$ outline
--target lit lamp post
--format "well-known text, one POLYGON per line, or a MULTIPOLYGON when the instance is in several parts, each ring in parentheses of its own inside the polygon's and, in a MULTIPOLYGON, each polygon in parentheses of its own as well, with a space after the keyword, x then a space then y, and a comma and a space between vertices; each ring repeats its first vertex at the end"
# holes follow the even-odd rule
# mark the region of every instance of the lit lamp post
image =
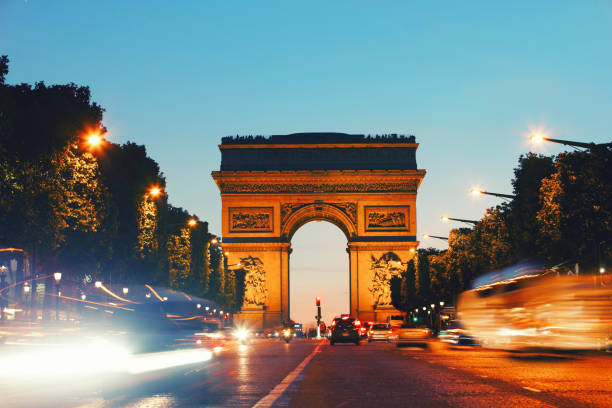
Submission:
POLYGON ((62 277, 62 273, 60 272, 55 272, 54 274, 54 278, 56 286, 56 300, 55 321, 59 320, 59 314, 58 312, 59 304, 60 298, 59 300, 60 292, 60 282, 62 277))
POLYGON ((150 188, 148 192, 148 196, 153 197, 151 198, 156 198, 160 196, 162 192, 161 188, 155 185, 150 188))
POLYGON ((446 216, 442 216, 440 217, 443 223, 444 222, 448 222, 449 220, 454 221, 461 222, 472 225, 476 225, 478 222, 477 220, 473 220, 454 218, 446 216))
POLYGON ((573 147, 577 147, 581 148, 590 149, 597 147, 605 147, 612 146, 612 143, 602 143, 598 144, 591 142, 589 143, 556 139, 549 138, 545 137, 542 134, 536 133, 529 136, 531 142, 535 144, 539 144, 545 141, 564 145, 573 147))
POLYGON ((471 193, 475 196, 485 195, 489 195, 505 199, 511 200, 517 197, 514 195, 509 194, 495 193, 484 191, 478 188, 473 188, 471 189, 470 190, 470 194, 471 193))
POLYGON ((432 235, 428 234, 423 234, 423 238, 427 239, 430 238, 434 238, 446 241, 448 241, 449 238, 448 237, 432 235))
MULTIPOLYGON (((29 303, 30 305, 29 298, 29 296, 31 291, 31 287, 30 287, 28 282, 26 281, 23 287, 24 297, 24 304, 28 305, 29 303)), ((30 321, 32 317, 32 309, 31 305, 28 313, 29 317, 30 321)))
POLYGON ((129 288, 128 287, 124 287, 123 286, 122 291, 124 295, 124 296, 128 294, 129 290, 129 288))
POLYGON ((100 149, 105 145, 106 141, 103 135, 101 130, 95 130, 88 133, 84 136, 84 140, 88 150, 92 152, 96 151, 100 149))

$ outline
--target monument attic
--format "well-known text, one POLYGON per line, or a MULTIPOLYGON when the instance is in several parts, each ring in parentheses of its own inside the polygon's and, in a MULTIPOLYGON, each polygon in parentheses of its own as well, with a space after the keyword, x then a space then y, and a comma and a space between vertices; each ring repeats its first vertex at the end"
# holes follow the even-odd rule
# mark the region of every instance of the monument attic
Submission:
POLYGON ((245 273, 245 293, 243 306, 236 318, 254 327, 275 327, 289 320, 289 273, 292 236, 301 226, 313 220, 328 221, 342 230, 346 236, 350 279, 350 313, 359 319, 380 321, 397 312, 391 304, 389 280, 405 270, 419 243, 416 238, 416 198, 418 188, 426 172, 417 168, 415 137, 397 135, 369 136, 338 133, 298 133, 289 135, 224 137, 219 147, 222 156, 220 170, 211 173, 220 191, 222 203, 222 240, 224 249, 229 251, 228 260, 231 269, 242 268, 245 273))

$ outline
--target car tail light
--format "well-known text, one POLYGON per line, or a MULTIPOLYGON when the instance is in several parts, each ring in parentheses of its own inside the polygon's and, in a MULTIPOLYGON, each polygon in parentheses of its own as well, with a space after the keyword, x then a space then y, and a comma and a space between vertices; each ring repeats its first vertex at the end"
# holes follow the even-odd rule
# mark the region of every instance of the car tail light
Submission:
POLYGON ((361 322, 359 320, 355 320, 353 323, 355 327, 356 326, 357 327, 361 325, 361 322))
POLYGON ((386 333, 390 334, 394 333, 390 330, 386 333))
POLYGON ((331 325, 333 328, 336 324, 336 321, 334 320, 331 325))

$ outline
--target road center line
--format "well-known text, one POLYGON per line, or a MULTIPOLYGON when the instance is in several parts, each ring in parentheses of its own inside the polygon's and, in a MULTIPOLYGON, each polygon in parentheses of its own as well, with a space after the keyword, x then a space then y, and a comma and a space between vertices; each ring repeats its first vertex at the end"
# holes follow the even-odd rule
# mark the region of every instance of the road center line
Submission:
POLYGON ((538 392, 538 393, 542 391, 540 390, 535 388, 527 387, 521 387, 527 390, 529 390, 533 392, 538 392))
POLYGON ((321 341, 313 351, 290 373, 273 389, 264 397, 257 402, 254 406, 254 408, 260 408, 271 407, 272 405, 292 383, 304 369, 306 366, 319 350, 324 341, 321 341))

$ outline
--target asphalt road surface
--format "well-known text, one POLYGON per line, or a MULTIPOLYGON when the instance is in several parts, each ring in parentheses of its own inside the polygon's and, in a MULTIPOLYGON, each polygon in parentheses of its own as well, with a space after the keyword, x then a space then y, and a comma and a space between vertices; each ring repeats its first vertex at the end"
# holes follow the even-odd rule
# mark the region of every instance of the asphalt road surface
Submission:
POLYGON ((603 352, 581 353, 512 353, 471 347, 451 348, 433 340, 426 349, 414 347, 396 348, 393 344, 377 343, 356 346, 351 344, 330 346, 327 341, 297 340, 287 344, 279 340, 259 340, 246 346, 230 343, 206 362, 142 374, 130 374, 61 379, 40 379, 15 382, 5 378, 0 381, 0 407, 49 407, 231 407, 387 407, 612 407, 612 354, 603 352))

